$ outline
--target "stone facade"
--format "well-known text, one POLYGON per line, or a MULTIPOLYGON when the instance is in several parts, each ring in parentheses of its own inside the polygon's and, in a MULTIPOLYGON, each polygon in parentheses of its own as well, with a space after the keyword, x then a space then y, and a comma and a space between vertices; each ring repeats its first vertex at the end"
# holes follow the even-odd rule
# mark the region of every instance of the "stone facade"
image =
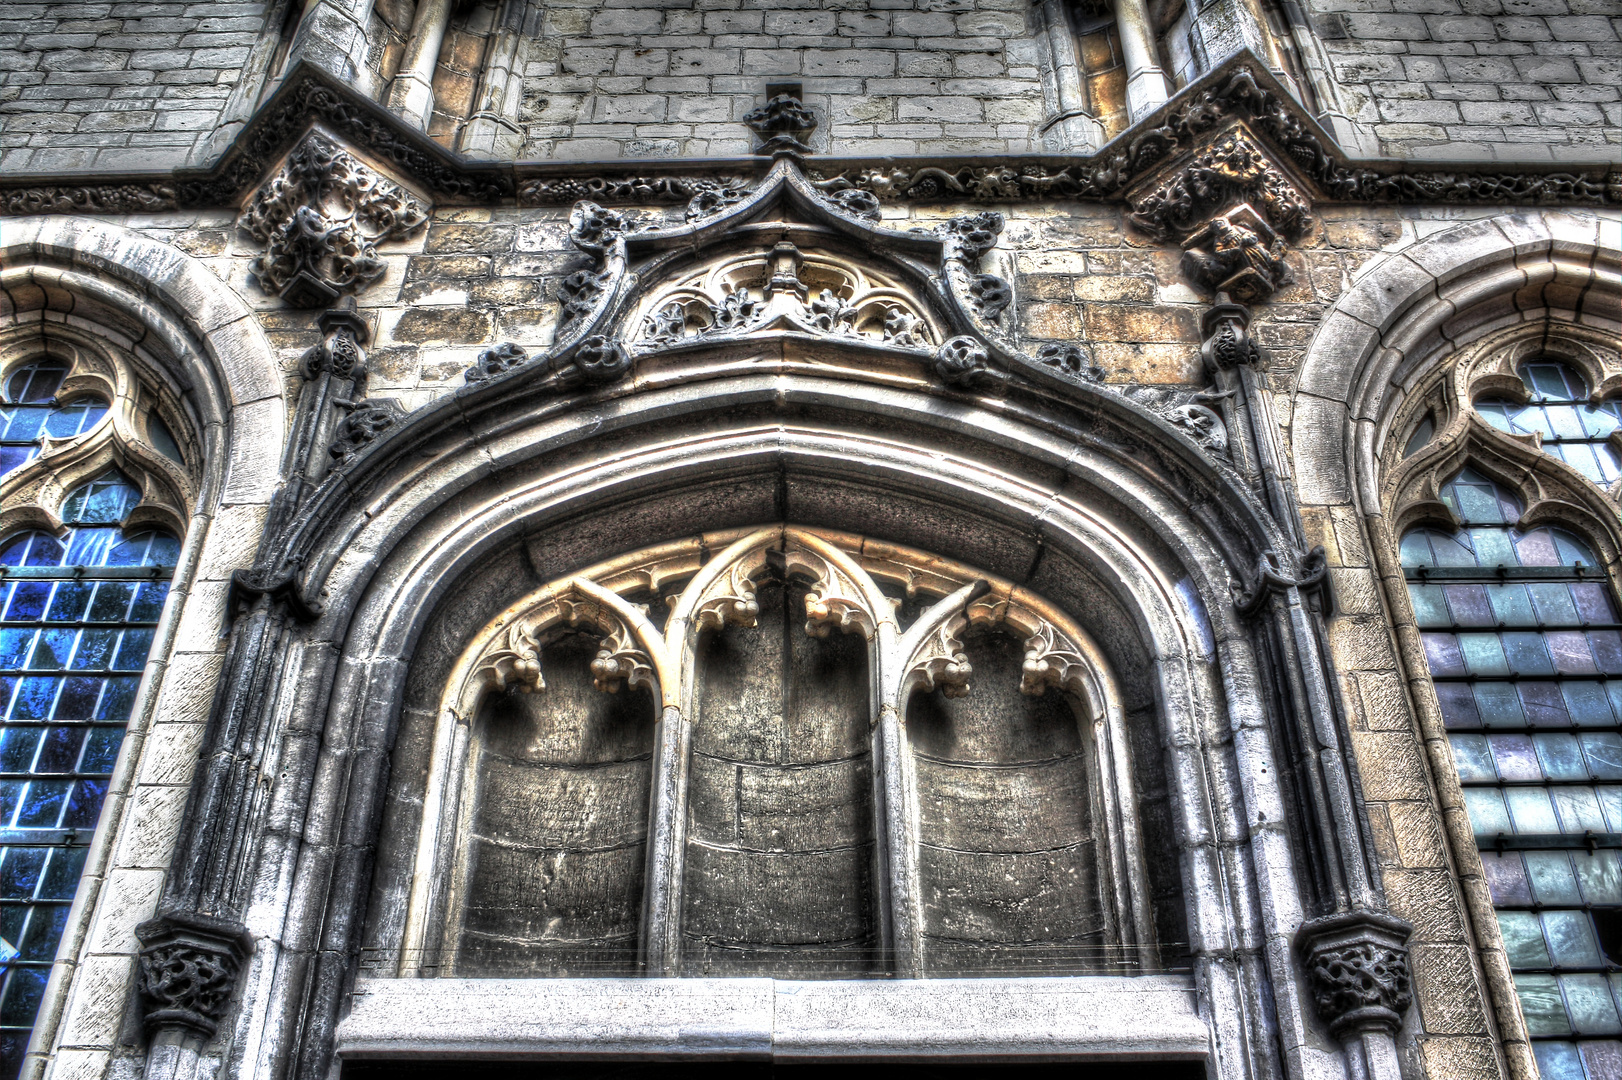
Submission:
MULTIPOLYGON (((1571 580, 1616 604, 1622 561, 1614 440, 1495 429, 1489 409, 1540 408, 1526 363, 1566 365, 1592 415, 1622 386, 1614 10, 1379 10, 1379 5, 958 0, 586 3, 316 0, 308 5, 12 5, 0 19, 0 378, 8 417, 48 416, 43 436, 1 438, 0 539, 76 536, 75 493, 115 472, 135 491, 118 536, 168 535, 178 551, 139 686, 130 675, 123 750, 84 776, 107 792, 96 829, 5 822, 0 861, 49 845, 85 856, 77 892, 3 899, 62 913, 56 949, 9 938, 6 996, 5 1063, 27 1077, 323 1077, 419 1059, 684 1059, 1180 1062, 1210 1078, 1598 1080, 1622 1041, 1603 1026, 1560 1030, 1538 985, 1617 976, 1622 956, 1534 964, 1520 927, 1560 904, 1506 886, 1506 857, 1615 858, 1622 823, 1486 826, 1483 780, 1449 686, 1526 686, 1529 672, 1446 681, 1428 589, 1483 587, 1463 564, 1416 564, 1408 540, 1475 526, 1451 485, 1478 472, 1525 515, 1505 527, 1584 546, 1571 580), (68 431, 58 412, 116 400, 107 421, 68 431)), ((61 566, 7 561, 0 589, 133 580, 145 571, 63 554, 61 566)), ((61 771, 23 763, 0 781, 43 792, 61 771)), ((1564 589, 1565 563, 1524 568, 1538 587, 1564 589)), ((1569 737, 1605 741, 1622 725, 1572 721, 1569 737)), ((10 705, 4 739, 46 722, 10 705)), ((1622 911, 1596 892, 1572 911, 1622 911)))

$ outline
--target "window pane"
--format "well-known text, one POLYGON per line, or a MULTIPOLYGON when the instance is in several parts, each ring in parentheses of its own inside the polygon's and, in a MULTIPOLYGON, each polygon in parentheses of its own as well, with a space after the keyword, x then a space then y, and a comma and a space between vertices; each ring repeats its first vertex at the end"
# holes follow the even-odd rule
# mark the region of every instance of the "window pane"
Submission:
POLYGON ((1485 736, 1452 734, 1449 739, 1461 780, 1466 783, 1475 782, 1495 782, 1497 778, 1487 740, 1485 736))
POLYGON ((1563 1000, 1553 975, 1516 975, 1514 979, 1529 1031, 1533 1036, 1548 1035, 1568 1035, 1570 1031, 1563 1000))
POLYGON ((1516 833, 1531 834, 1557 833, 1560 828, 1547 792, 1541 788, 1509 788, 1503 792, 1516 833))
POLYGON ((1584 733, 1579 740, 1587 767, 1594 776, 1601 779, 1622 779, 1622 733, 1608 732, 1604 733, 1584 733))
POLYGON ((1582 900, 1569 858, 1564 851, 1534 851, 1524 853, 1526 870, 1538 903, 1545 905, 1581 904, 1582 900))
POLYGON ((1499 906, 1530 905, 1533 901, 1530 885, 1519 853, 1513 852, 1500 853, 1482 852, 1481 857, 1494 904, 1499 906))
POLYGON ((1477 835, 1489 837, 1500 833, 1509 834, 1513 831, 1501 792, 1497 789, 1467 788, 1463 792, 1468 816, 1477 835))
POLYGON ((1574 866, 1586 902, 1593 904, 1622 904, 1622 868, 1619 868, 1617 853, 1607 849, 1576 856, 1574 866))
POLYGON ((1576 738, 1571 734, 1538 735, 1535 739, 1538 757, 1544 775, 1552 779, 1569 780, 1584 780, 1588 778, 1588 771, 1576 738))
POLYGON ((1499 778, 1506 781, 1534 781, 1544 779, 1530 736, 1521 735, 1495 735, 1490 738, 1491 749, 1498 769, 1499 778))
POLYGON ((1585 1035, 1607 1035, 1622 1034, 1622 1026, 1605 976, 1601 974, 1575 974, 1560 976, 1560 983, 1565 996, 1569 1017, 1575 1030, 1585 1035))
POLYGON ((1591 967, 1599 965, 1600 959, 1590 917, 1583 911, 1554 911, 1542 913, 1542 919, 1552 961, 1555 965, 1563 967, 1591 967))
MULTIPOLYGON (((1537 1061, 1541 1080, 1586 1080, 1576 1045, 1569 1042, 1536 1042, 1532 1044, 1537 1061)), ((1523 990, 1522 995, 1523 1010, 1526 1008, 1526 997, 1523 990)))
POLYGON ((1513 969, 1529 969, 1545 968, 1549 966, 1549 957, 1542 929, 1536 914, 1529 912, 1498 912, 1498 918, 1508 961, 1513 969))

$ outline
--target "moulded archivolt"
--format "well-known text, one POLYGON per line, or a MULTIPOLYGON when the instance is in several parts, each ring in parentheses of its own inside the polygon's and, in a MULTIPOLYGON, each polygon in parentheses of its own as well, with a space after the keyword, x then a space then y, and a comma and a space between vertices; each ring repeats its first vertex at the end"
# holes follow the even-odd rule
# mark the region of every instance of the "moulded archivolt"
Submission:
MULTIPOLYGON (((455 862, 470 811, 461 793, 475 789, 472 727, 484 696, 513 690, 544 693, 547 642, 565 629, 594 628, 603 642, 590 667, 599 690, 646 686, 664 706, 647 720, 664 728, 659 744, 674 749, 656 754, 654 790, 667 790, 678 821, 685 803, 684 734, 692 713, 699 637, 732 626, 753 626, 758 615, 757 585, 768 576, 805 583, 805 632, 811 636, 850 633, 867 641, 872 687, 881 764, 898 792, 911 784, 910 756, 900 732, 911 694, 939 688, 950 697, 972 693, 962 635, 969 627, 1002 628, 1025 643, 1021 692, 1067 692, 1094 748, 1112 864, 1104 875, 1112 926, 1124 944, 1152 941, 1149 903, 1136 844, 1135 801, 1117 694, 1105 659, 1084 631, 1047 602, 1012 583, 928 554, 843 533, 778 525, 709 534, 601 563, 539 590, 495 619, 464 651, 447 686, 433 753, 400 974, 418 974, 425 959, 455 947, 445 935, 455 921, 454 883, 461 880, 455 862), (880 588, 880 579, 935 600, 903 629, 896 599, 880 588), (663 596, 670 612, 662 630, 651 623, 638 597, 663 596)), ((904 793, 886 807, 902 864, 914 859, 909 840, 916 800, 904 793)), ((891 877, 903 886, 891 904, 914 909, 894 918, 900 934, 917 925, 916 871, 903 868, 891 877)), ((678 865, 682 845, 661 837, 657 822, 670 811, 655 807, 649 867, 678 865)), ((680 873, 671 870, 668 894, 649 879, 648 911, 677 910, 680 885, 680 873)), ((658 927, 645 931, 644 954, 650 973, 673 972, 675 960, 660 951, 658 927)))

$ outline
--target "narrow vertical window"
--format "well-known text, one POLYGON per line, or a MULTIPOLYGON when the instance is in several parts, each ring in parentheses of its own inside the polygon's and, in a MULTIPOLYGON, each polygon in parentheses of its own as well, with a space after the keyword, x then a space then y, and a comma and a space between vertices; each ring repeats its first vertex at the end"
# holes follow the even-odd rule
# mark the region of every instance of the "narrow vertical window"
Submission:
POLYGON ((41 361, 16 369, 6 382, 3 402, 0 406, 0 476, 9 473, 38 455, 45 437, 71 438, 91 429, 107 411, 107 404, 95 395, 77 394, 67 401, 58 401, 58 394, 68 374, 67 366, 49 361, 41 361))
POLYGON ((178 540, 160 530, 126 534, 118 525, 141 499, 138 490, 122 475, 111 471, 71 492, 62 507, 63 534, 29 531, 0 540, 0 846, 0 1077, 17 1075, 50 967, 55 956, 106 792, 178 553, 178 540))
POLYGON ((1467 468, 1440 490, 1464 527, 1455 532, 1426 527, 1409 531, 1400 545, 1408 586, 1530 1034, 1544 1080, 1597 1080, 1622 1076, 1622 710, 1622 622, 1598 561, 1579 537, 1553 527, 1518 530, 1521 506, 1489 478, 1467 468))

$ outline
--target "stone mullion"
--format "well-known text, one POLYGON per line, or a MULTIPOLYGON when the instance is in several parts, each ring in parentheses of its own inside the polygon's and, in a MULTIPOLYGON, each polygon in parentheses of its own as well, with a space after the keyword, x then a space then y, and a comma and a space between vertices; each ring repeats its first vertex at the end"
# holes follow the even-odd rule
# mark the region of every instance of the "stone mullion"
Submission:
POLYGON ((643 974, 648 977, 673 977, 679 975, 682 888, 685 860, 685 820, 691 740, 690 725, 678 706, 666 705, 657 724, 649 815, 644 905, 640 947, 643 974))

